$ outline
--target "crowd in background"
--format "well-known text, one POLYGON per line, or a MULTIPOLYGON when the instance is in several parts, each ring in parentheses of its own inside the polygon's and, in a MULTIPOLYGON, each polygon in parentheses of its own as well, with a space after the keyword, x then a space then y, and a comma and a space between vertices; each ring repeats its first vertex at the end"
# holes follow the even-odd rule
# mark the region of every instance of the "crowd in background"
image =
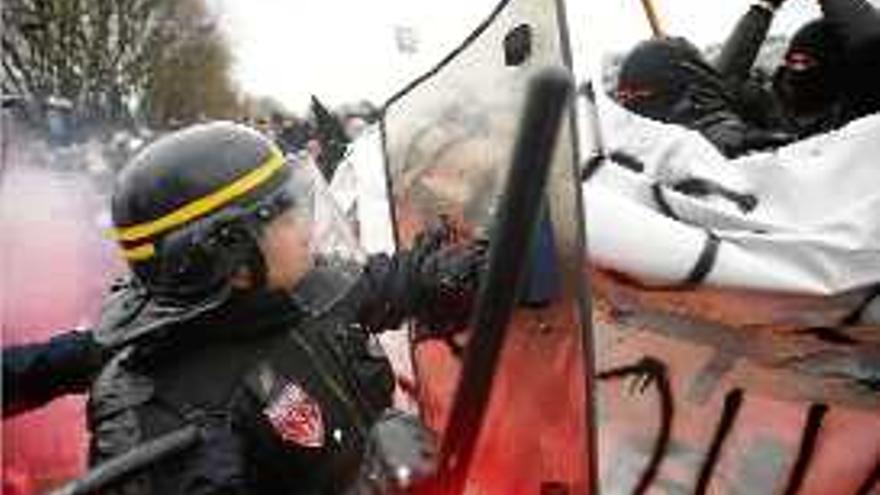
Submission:
MULTIPOLYGON (((3 104, 4 133, 8 139, 14 126, 20 139, 26 137, 38 148, 46 148, 48 158, 46 165, 56 169, 111 174, 120 169, 141 147, 167 132, 187 126, 194 122, 168 121, 161 129, 135 123, 110 125, 91 124, 77 117, 76 109, 65 100, 51 99, 44 102, 32 102, 22 98, 4 95, 3 104)), ((343 157, 348 144, 355 140, 366 128, 378 119, 378 110, 369 102, 345 105, 333 110, 326 108, 317 98, 313 98, 311 108, 306 116, 300 116, 281 110, 242 116, 237 120, 260 131, 272 139, 287 155, 308 155, 314 160, 329 181, 338 163, 343 157)))

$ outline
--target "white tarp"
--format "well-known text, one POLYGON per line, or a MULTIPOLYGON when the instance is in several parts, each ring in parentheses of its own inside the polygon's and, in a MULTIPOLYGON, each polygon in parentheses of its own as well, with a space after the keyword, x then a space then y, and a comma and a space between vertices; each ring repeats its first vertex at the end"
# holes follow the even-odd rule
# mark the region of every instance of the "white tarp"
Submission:
POLYGON ((371 126, 365 130, 357 140, 351 144, 344 158, 335 171, 330 186, 330 191, 341 210, 355 223, 361 245, 367 253, 394 252, 394 236, 390 213, 390 202, 387 194, 386 175, 380 129, 376 126, 371 126))
MULTIPOLYGON (((727 160, 697 133, 639 117, 606 100, 602 102, 603 133, 609 150, 623 150, 639 158, 646 166, 641 174, 610 163, 603 166, 584 187, 589 254, 596 263, 650 283, 675 284, 686 278, 704 249, 708 229, 721 240, 716 261, 703 283, 716 286, 816 295, 834 295, 864 289, 880 282, 880 115, 862 118, 837 131, 792 144, 775 152, 757 153, 734 160, 727 160), (676 214, 676 220, 661 213, 651 187, 656 182, 667 185, 693 177, 709 179, 735 192, 754 195, 758 206, 746 214, 735 203, 718 195, 696 198, 664 186, 663 197, 676 214)), ((373 128, 360 137, 336 172, 330 188, 343 210, 356 215, 361 243, 369 253, 394 250, 379 131, 373 128)))
POLYGON ((818 295, 831 295, 862 289, 880 282, 880 116, 874 115, 856 121, 839 130, 790 145, 774 152, 758 153, 734 160, 727 160, 696 132, 639 117, 606 100, 602 102, 603 132, 608 150, 622 150, 639 158, 646 165, 643 174, 612 164, 603 165, 584 188, 590 256, 598 263, 651 283, 677 283, 686 277, 698 259, 710 231, 721 240, 717 258, 704 283, 719 286, 818 295), (758 205, 748 213, 741 210, 736 203, 718 194, 699 198, 678 193, 667 186, 688 178, 706 178, 738 193, 754 195, 758 205), (651 185, 663 184, 662 196, 675 214, 675 220, 662 213, 651 185))

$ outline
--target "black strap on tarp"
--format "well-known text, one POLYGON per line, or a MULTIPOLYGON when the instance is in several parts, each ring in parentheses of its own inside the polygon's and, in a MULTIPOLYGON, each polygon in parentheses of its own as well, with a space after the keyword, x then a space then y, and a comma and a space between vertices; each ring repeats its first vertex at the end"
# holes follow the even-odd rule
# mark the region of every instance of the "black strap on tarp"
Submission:
POLYGON ((694 495, 704 495, 707 491, 715 469, 722 452, 722 447, 729 436, 740 411, 743 402, 744 394, 743 389, 735 388, 729 392, 725 398, 721 416, 718 422, 707 454, 699 473, 694 491, 694 495))
POLYGON ((446 429, 441 448, 441 459, 438 480, 446 494, 462 493, 488 404, 493 380, 525 270, 525 262, 544 203, 544 191, 560 126, 568 104, 572 86, 571 74, 561 68, 547 68, 538 73, 530 83, 512 157, 512 162, 496 217, 491 242, 487 272, 481 288, 471 326, 474 331, 465 353, 464 360, 446 429))
POLYGON ((721 239, 711 231, 707 229, 706 233, 707 237, 702 249, 694 265, 685 279, 684 284, 689 287, 698 285, 704 281, 714 266, 718 256, 718 252, 721 244, 721 239))

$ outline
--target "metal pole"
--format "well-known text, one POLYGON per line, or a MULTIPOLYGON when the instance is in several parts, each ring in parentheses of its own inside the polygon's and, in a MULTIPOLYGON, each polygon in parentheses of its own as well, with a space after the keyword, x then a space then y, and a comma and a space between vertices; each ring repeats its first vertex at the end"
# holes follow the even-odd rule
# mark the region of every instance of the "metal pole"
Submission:
POLYGON ((510 169, 492 234, 487 274, 481 289, 472 323, 473 334, 467 348, 441 450, 438 478, 444 495, 460 495, 465 487, 469 469, 489 401, 492 383, 525 270, 527 255, 544 204, 544 187, 548 177, 559 129, 568 103, 572 85, 570 73, 562 69, 548 68, 539 73, 530 83, 523 114, 519 127, 510 169))
POLYGON ((641 0, 645 12, 653 34, 654 38, 663 38, 665 35, 660 23, 659 17, 653 3, 653 0, 641 0))

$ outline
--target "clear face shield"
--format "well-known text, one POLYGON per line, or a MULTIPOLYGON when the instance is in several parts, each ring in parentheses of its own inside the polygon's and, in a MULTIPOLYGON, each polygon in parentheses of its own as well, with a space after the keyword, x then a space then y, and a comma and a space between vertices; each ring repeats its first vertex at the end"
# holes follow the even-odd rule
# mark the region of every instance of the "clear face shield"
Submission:
POLYGON ((326 182, 310 158, 290 160, 291 176, 280 195, 281 205, 285 210, 269 222, 262 239, 262 246, 266 260, 267 283, 288 290, 297 305, 310 314, 322 313, 346 295, 361 275, 366 257, 351 229, 332 197, 326 182))

